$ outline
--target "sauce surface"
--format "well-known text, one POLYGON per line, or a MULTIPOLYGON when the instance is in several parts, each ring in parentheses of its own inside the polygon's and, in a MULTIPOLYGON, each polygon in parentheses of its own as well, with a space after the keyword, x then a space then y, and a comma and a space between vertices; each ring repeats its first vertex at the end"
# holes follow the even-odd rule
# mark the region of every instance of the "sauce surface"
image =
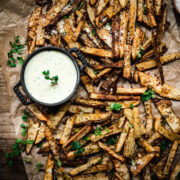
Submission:
POLYGON ((25 85, 28 91, 32 97, 41 102, 50 104, 59 102, 59 101, 63 100, 71 94, 75 87, 77 79, 77 72, 75 66, 69 57, 64 54, 60 52, 51 50, 52 51, 45 51, 41 52, 36 55, 30 60, 26 66, 24 74, 25 85), (50 73, 49 77, 58 76, 58 81, 56 85, 51 85, 51 81, 46 79, 42 73, 43 71, 47 71, 48 69, 50 73))

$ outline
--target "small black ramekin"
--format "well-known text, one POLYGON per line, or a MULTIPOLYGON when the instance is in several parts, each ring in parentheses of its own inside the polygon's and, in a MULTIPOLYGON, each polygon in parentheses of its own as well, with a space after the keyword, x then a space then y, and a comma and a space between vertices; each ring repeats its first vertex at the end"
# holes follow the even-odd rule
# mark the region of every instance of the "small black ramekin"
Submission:
POLYGON ((75 93, 77 89, 80 82, 80 72, 84 70, 87 65, 87 62, 85 58, 77 47, 66 50, 60 48, 49 46, 46 47, 40 48, 28 56, 23 65, 21 70, 20 77, 20 81, 13 87, 14 91, 19 99, 23 105, 28 105, 34 103, 34 102, 42 105, 49 106, 57 106, 62 104, 69 100, 75 93), (36 99, 29 93, 27 88, 26 87, 24 79, 24 74, 26 66, 28 63, 32 58, 34 56, 39 53, 43 51, 53 51, 51 50, 57 51, 63 53, 69 57, 72 61, 76 69, 77 73, 77 81, 75 86, 74 89, 70 95, 63 100, 56 103, 47 103, 41 102, 36 99), (75 59, 71 54, 72 53, 76 53, 77 56, 80 61, 81 61, 82 65, 80 68, 75 59), (23 95, 19 89, 19 88, 21 85, 25 93, 30 100, 28 101, 27 101, 25 96, 23 95))

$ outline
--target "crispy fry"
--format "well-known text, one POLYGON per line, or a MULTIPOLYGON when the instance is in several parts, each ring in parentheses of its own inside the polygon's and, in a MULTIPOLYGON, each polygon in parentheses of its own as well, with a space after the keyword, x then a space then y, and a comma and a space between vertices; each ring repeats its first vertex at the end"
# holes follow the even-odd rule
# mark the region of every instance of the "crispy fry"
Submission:
POLYGON ((122 180, 124 179, 116 172, 114 173, 117 178, 117 179, 122 180))
POLYGON ((88 76, 81 76, 81 80, 83 83, 88 93, 91 93, 95 91, 94 88, 94 87, 90 82, 90 80, 88 76))
POLYGON ((142 72, 139 72, 140 84, 143 86, 151 88, 158 94, 163 97, 175 100, 180 100, 180 90, 166 83, 165 82, 162 86, 161 83, 158 79, 146 74, 142 72))
POLYGON ((143 172, 143 176, 144 180, 151 180, 151 177, 150 168, 151 167, 147 166, 145 168, 144 174, 143 172))
POLYGON ((143 43, 142 48, 144 52, 148 50, 147 49, 152 45, 152 36, 151 36, 143 43))
POLYGON ((77 117, 76 122, 75 120, 75 125, 77 125, 89 123, 93 122, 94 123, 102 122, 110 118, 111 117, 111 113, 99 113, 95 114, 97 113, 92 114, 88 113, 82 113, 84 114, 79 114, 77 117))
POLYGON ((143 12, 144 0, 138 0, 137 7, 137 20, 140 22, 144 21, 143 20, 143 12))
POLYGON ((158 17, 159 16, 161 15, 161 10, 162 0, 155 0, 155 4, 154 2, 155 6, 155 13, 158 17))
POLYGON ((154 128, 157 133, 159 130, 160 125, 161 127, 162 121, 161 117, 155 117, 154 120, 154 128))
POLYGON ((135 68, 134 72, 133 77, 134 82, 137 83, 139 82, 138 70, 135 68))
POLYGON ((164 168, 163 174, 164 173, 166 175, 168 175, 170 170, 172 166, 172 164, 174 160, 178 146, 178 141, 174 141, 173 145, 172 146, 169 154, 168 157, 166 164, 164 168))
MULTIPOLYGON (((27 141, 31 140, 34 141, 35 141, 38 131, 39 126, 39 122, 35 122, 31 119, 29 119, 28 122, 28 126, 27 137, 27 141)), ((32 144, 28 143, 26 145, 26 153, 29 154, 33 146, 33 142, 32 144)))
POLYGON ((98 143, 100 147, 101 148, 105 151, 107 152, 112 156, 122 162, 126 161, 125 160, 123 156, 118 154, 114 151, 109 148, 108 146, 103 143, 99 141, 98 143))
POLYGON ((157 132, 156 132, 146 141, 151 145, 153 145, 157 140, 162 139, 162 136, 157 132))
POLYGON ((117 91, 116 92, 117 94, 128 95, 140 95, 144 93, 147 89, 147 88, 142 87, 144 88, 127 88, 117 87, 117 91))
POLYGON ((80 98, 78 98, 75 100, 77 104, 78 103, 84 105, 95 107, 104 107, 108 105, 107 103, 95 100, 86 99, 80 98))
POLYGON ((152 160, 155 155, 156 154, 147 154, 142 157, 136 159, 135 162, 135 166, 130 166, 130 170, 133 174, 133 175, 137 176, 148 163, 152 160))
POLYGON ((73 41, 77 41, 79 35, 83 26, 84 22, 84 20, 81 20, 78 24, 75 30, 74 34, 72 38, 73 41))
POLYGON ((44 176, 44 180, 53 180, 53 174, 54 160, 52 158, 52 154, 49 154, 47 162, 44 176))
POLYGON ((109 177, 104 173, 99 173, 95 175, 90 174, 77 176, 73 177, 73 180, 109 180, 109 177))
POLYGON ((96 12, 96 16, 98 16, 103 10, 106 6, 109 1, 110 0, 99 0, 97 3, 96 12))
POLYGON ((131 124, 132 126, 133 124, 133 113, 132 109, 128 108, 126 109, 124 109, 124 114, 125 116, 131 124))
POLYGON ((42 141, 45 137, 45 130, 46 126, 42 123, 41 124, 38 131, 35 142, 35 144, 37 144, 42 141))
POLYGON ((119 1, 121 8, 125 8, 128 2, 128 0, 119 0, 119 1))
POLYGON ((86 46, 91 48, 95 48, 95 45, 91 40, 86 33, 82 32, 81 33, 79 36, 81 40, 84 44, 86 46))
POLYGON ((177 178, 179 174, 180 170, 180 159, 175 166, 171 174, 170 179, 171 180, 173 180, 177 178))
POLYGON ((148 17, 148 16, 143 14, 143 22, 148 28, 152 28, 153 27, 148 17))
POLYGON ((95 8, 90 6, 89 2, 90 1, 86 0, 87 12, 89 18, 91 23, 94 25, 95 25, 95 8))
POLYGON ((123 76, 124 78, 129 79, 130 79, 131 75, 131 46, 130 45, 126 45, 125 47, 124 60, 123 76))
POLYGON ((96 0, 89 0, 91 6, 94 6, 96 4, 96 0))
POLYGON ((153 1, 149 0, 147 0, 145 1, 148 15, 148 17, 153 27, 156 26, 157 26, 155 18, 154 13, 153 1))
POLYGON ((45 35, 45 29, 43 27, 44 15, 41 15, 39 18, 36 32, 37 36, 36 34, 36 46, 43 46, 45 42, 45 37, 44 39, 45 35))
POLYGON ((123 66, 123 62, 121 59, 120 61, 113 63, 108 63, 104 64, 94 65, 93 68, 97 70, 101 70, 107 68, 122 68, 123 66))
POLYGON ((94 166, 93 166, 89 169, 83 172, 83 174, 87 174, 91 173, 102 172, 104 171, 105 173, 108 169, 108 165, 106 164, 98 164, 94 166))
POLYGON ((68 173, 64 171, 63 167, 59 167, 61 168, 58 168, 58 173, 57 180, 64 180, 64 178, 67 180, 73 180, 72 177, 70 177, 68 173))
POLYGON ((177 133, 177 135, 180 131, 180 121, 179 117, 176 116, 173 111, 171 107, 172 105, 171 101, 162 99, 155 98, 157 99, 154 99, 154 101, 156 105, 156 106, 160 112, 163 117, 164 117, 166 121, 172 129, 175 132, 173 133, 177 133))
POLYGON ((72 129, 77 117, 77 114, 74 115, 67 120, 66 123, 65 127, 64 128, 63 133, 60 140, 60 144, 63 144, 69 139, 71 132, 72 129))
POLYGON ((119 38, 120 42, 119 46, 120 52, 120 58, 123 58, 125 51, 126 44, 127 34, 128 18, 128 12, 124 10, 125 11, 121 11, 120 14, 120 36, 119 38))
POLYGON ((69 112, 74 113, 78 113, 82 112, 87 113, 93 113, 94 110, 93 107, 89 107, 77 105, 70 105, 69 109, 68 110, 69 112))

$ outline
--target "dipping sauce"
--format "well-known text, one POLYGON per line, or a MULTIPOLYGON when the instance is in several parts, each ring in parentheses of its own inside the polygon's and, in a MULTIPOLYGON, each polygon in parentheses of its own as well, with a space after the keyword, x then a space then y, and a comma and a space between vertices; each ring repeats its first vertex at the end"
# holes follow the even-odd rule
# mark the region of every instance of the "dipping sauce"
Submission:
POLYGON ((39 53, 32 57, 32 58, 28 63, 25 68, 24 77, 25 85, 30 95, 40 102, 51 104, 59 102, 67 98, 73 91, 76 85, 78 75, 74 64, 70 58, 65 54, 58 51, 52 50, 48 51, 44 51, 39 53), (49 77, 58 76, 58 80, 56 85, 51 85, 51 81, 46 79, 42 73, 43 71, 47 71, 48 69, 50 73, 49 77))

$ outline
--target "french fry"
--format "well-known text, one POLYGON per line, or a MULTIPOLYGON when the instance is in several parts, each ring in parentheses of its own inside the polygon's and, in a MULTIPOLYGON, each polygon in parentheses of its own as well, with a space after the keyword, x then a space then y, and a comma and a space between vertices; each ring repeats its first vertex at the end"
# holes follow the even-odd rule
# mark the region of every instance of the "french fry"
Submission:
POLYGON ((30 54, 35 50, 36 40, 36 32, 35 34, 32 30, 28 30, 27 36, 28 46, 28 53, 30 54))
POLYGON ((160 112, 163 117, 164 117, 166 121, 172 129, 175 132, 173 133, 177 133, 177 135, 180 131, 180 121, 179 117, 176 116, 173 111, 171 107, 172 105, 171 101, 162 99, 155 98, 157 99, 154 99, 154 102, 156 106, 160 112))
POLYGON ((98 173, 95 175, 90 174, 75 176, 74 175, 73 180, 109 180, 109 177, 104 173, 98 173))
POLYGON ((61 36, 59 32, 57 34, 45 35, 45 39, 49 40, 50 44, 53 46, 60 47, 61 43, 61 36))
POLYGON ((87 12, 89 18, 91 23, 94 25, 95 25, 95 7, 91 7, 88 0, 86 0, 87 12))
POLYGON ((52 154, 49 154, 47 162, 44 176, 44 180, 53 180, 53 173, 54 161, 52 157, 52 154))
POLYGON ((147 100, 149 101, 145 101, 144 104, 146 115, 146 136, 149 137, 152 135, 153 126, 153 122, 152 111, 151 100, 147 100))
POLYGON ((96 4, 96 0, 89 0, 91 6, 94 6, 96 4))
POLYGON ((123 75, 124 78, 129 79, 130 79, 131 75, 131 51, 132 47, 130 45, 126 45, 125 47, 124 60, 123 75))
POLYGON ((174 141, 173 145, 172 146, 169 154, 168 157, 166 164, 164 168, 163 173, 166 175, 168 175, 172 166, 172 164, 174 160, 178 146, 179 142, 178 141, 174 141))
POLYGON ((105 57, 109 58, 113 58, 113 56, 112 51, 108 50, 95 48, 85 47, 81 47, 80 49, 83 53, 90 54, 96 56, 105 57))
POLYGON ((109 95, 97 93, 90 93, 90 97, 91 99, 100 100, 108 100, 112 101, 125 100, 140 100, 140 96, 127 96, 113 95, 109 95))
POLYGON ((118 178, 116 179, 123 180, 123 178, 116 172, 113 174, 118 178))
POLYGON ((94 86, 93 86, 91 82, 90 84, 90 80, 88 76, 81 76, 81 80, 83 83, 88 93, 94 92, 95 90, 94 91, 94 86))
MULTIPOLYGON (((39 126, 39 122, 35 122, 31 119, 29 119, 28 122, 28 126, 27 137, 27 141, 33 140, 32 141, 34 142, 36 138, 38 131, 39 126)), ((33 146, 33 143, 29 144, 31 143, 27 143, 26 146, 26 153, 29 154, 33 146)))
POLYGON ((126 161, 125 160, 123 156, 118 154, 114 151, 109 148, 108 146, 103 143, 99 141, 98 143, 100 147, 101 148, 112 156, 116 159, 117 159, 122 162, 126 161))
POLYGON ((152 28, 153 27, 148 17, 148 16, 143 14, 143 22, 148 28, 152 28))
POLYGON ((135 29, 136 15, 137 17, 136 13, 137 15, 136 11, 137 13, 137 0, 130 0, 129 3, 129 22, 128 29, 130 33, 130 41, 133 41, 134 37, 135 29))
POLYGON ((60 144, 63 144, 69 139, 71 132, 72 129, 77 117, 77 114, 74 115, 67 120, 66 123, 66 124, 63 130, 63 133, 60 140, 60 144))
POLYGON ((128 0, 119 0, 119 1, 121 8, 125 8, 128 2, 128 0))
POLYGON ((70 177, 68 173, 64 171, 63 167, 59 167, 58 169, 58 173, 57 180, 63 180, 65 178, 67 180, 73 180, 72 177, 70 177))
POLYGON ((125 11, 121 11, 120 14, 120 36, 119 38, 120 42, 119 46, 120 52, 120 58, 123 58, 124 56, 126 44, 127 35, 128 19, 128 12, 124 10, 125 11))
POLYGON ((153 27, 157 26, 154 13, 153 1, 149 0, 146 0, 145 2, 147 10, 148 16, 149 19, 153 27))
POLYGON ((37 153, 40 154, 45 154, 43 153, 47 154, 45 153, 49 154, 50 150, 49 144, 50 143, 46 142, 43 144, 42 145, 39 149, 37 153))
POLYGON ((170 178, 170 180, 173 180, 177 178, 179 174, 180 170, 180 159, 176 164, 173 170, 172 171, 170 178))
POLYGON ((43 25, 44 15, 40 15, 38 22, 36 33, 37 34, 36 37, 36 46, 43 46, 45 42, 45 37, 44 39, 45 33, 45 28, 44 30, 43 25))
POLYGON ((75 168, 70 171, 70 175, 72 175, 73 176, 78 174, 90 168, 94 165, 98 163, 99 163, 99 162, 101 159, 101 157, 95 157, 91 159, 87 162, 87 163, 75 168))
POLYGON ((76 103, 88 106, 95 107, 104 107, 108 105, 106 102, 105 102, 94 100, 89 99, 77 98, 75 101, 76 103))
POLYGON ((142 48, 144 52, 148 50, 147 49, 151 46, 152 46, 152 36, 151 36, 142 44, 142 48))
POLYGON ((102 172, 104 171, 105 173, 108 169, 108 165, 106 164, 98 164, 94 166, 93 166, 89 169, 83 172, 83 174, 87 174, 91 173, 102 172))
POLYGON ((138 0, 137 7, 137 20, 140 22, 144 21, 143 20, 143 12, 144 0, 138 0))
POLYGON ((94 110, 93 107, 89 107, 77 105, 70 105, 69 109, 67 110, 71 113, 78 113, 82 112, 87 113, 93 113, 94 110))
POLYGON ((147 154, 142 157, 136 159, 135 162, 135 166, 130 166, 130 171, 131 171, 133 175, 137 176, 148 163, 154 158, 155 154, 147 154))
POLYGON ((78 24, 75 30, 74 34, 72 38, 73 41, 77 41, 78 38, 84 23, 84 20, 81 20, 78 24))
POLYGON ((101 70, 107 68, 122 68, 123 66, 123 61, 121 60, 119 61, 114 63, 110 63, 102 64, 94 65, 93 68, 97 70, 101 70))
POLYGON ((151 180, 151 177, 150 168, 151 167, 147 166, 146 165, 145 170, 143 174, 143 179, 146 180, 151 180))
POLYGON ((42 141, 45 137, 45 129, 46 127, 42 122, 37 133, 36 140, 35 139, 35 144, 37 144, 42 141))
POLYGON ((134 72, 133 77, 134 82, 137 83, 139 82, 138 70, 135 68, 134 72))
POLYGON ((130 130, 127 138, 124 145, 123 155, 126 157, 129 157, 130 158, 134 155, 135 151, 135 141, 134 132, 134 128, 131 128, 130 130))
POLYGON ((121 151, 124 144, 130 128, 130 124, 127 120, 124 125, 124 128, 121 133, 117 142, 115 150, 116 152, 120 152, 121 151))
POLYGON ((133 113, 132 109, 128 108, 124 109, 124 114, 127 119, 131 124, 132 126, 133 124, 133 113))
POLYGON ((180 142, 180 135, 178 135, 168 130, 167 130, 163 127, 159 127, 159 133, 166 138, 173 142, 177 140, 178 141, 180 142))
POLYGON ((144 93, 147 89, 146 87, 144 88, 145 87, 139 88, 127 88, 117 87, 117 91, 116 92, 117 94, 128 95, 140 95, 144 93))
POLYGON ((92 114, 88 113, 82 113, 84 114, 79 114, 76 119, 75 124, 76 125, 84 124, 93 122, 94 123, 102 122, 110 118, 111 117, 111 113, 99 113, 95 114, 97 113, 92 114))
POLYGON ((155 117, 154 120, 154 128, 157 133, 159 130, 160 125, 161 127, 162 121, 161 117, 155 117))
POLYGON ((82 32, 81 33, 79 36, 84 45, 91 48, 95 48, 95 45, 91 40, 86 33, 82 32))
POLYGON ((145 129, 143 125, 140 120, 139 112, 139 108, 138 107, 134 107, 133 110, 133 121, 134 133, 134 137, 137 138, 141 137, 141 135, 145 134, 145 129))
POLYGON ((161 12, 162 0, 155 0, 155 14, 158 16, 162 15, 161 14, 161 12))
POLYGON ((130 180, 130 176, 129 171, 126 165, 127 164, 122 164, 120 161, 116 160, 114 160, 114 162, 115 168, 118 173, 122 179, 129 180, 130 180))
POLYGON ((109 1, 110 0, 99 0, 97 3, 96 12, 96 16, 98 16, 103 10, 106 6, 109 1))
POLYGON ((119 15, 117 15, 113 17, 112 20, 112 41, 113 45, 112 47, 113 57, 116 59, 118 59, 120 54, 119 49, 119 27, 120 29, 119 15))
POLYGON ((158 140, 162 139, 162 136, 157 132, 156 132, 146 141, 151 145, 152 145, 158 140))
POLYGON ((144 73, 139 71, 140 84, 143 86, 151 88, 158 94, 163 97, 170 99, 176 100, 180 100, 180 90, 166 83, 165 82, 162 86, 161 83, 158 79, 144 73))

